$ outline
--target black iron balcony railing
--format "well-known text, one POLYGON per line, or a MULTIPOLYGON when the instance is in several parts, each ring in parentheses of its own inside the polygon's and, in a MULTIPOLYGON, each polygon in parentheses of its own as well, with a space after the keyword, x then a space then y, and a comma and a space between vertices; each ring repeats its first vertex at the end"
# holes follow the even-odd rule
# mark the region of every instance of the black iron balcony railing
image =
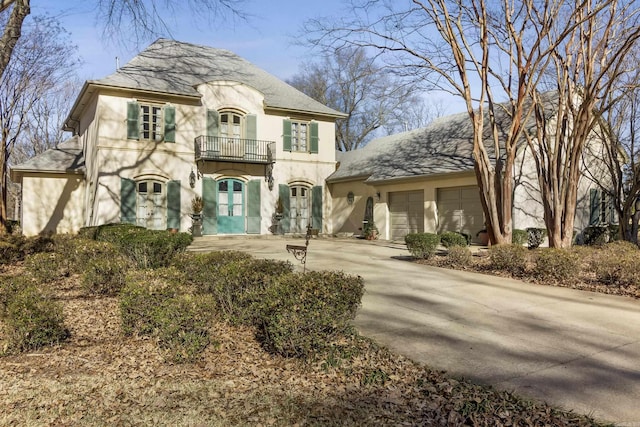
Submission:
POLYGON ((212 137, 202 135, 195 138, 195 160, 254 163, 265 164, 273 163, 275 160, 274 152, 275 142, 250 139, 233 138, 223 137, 212 137))

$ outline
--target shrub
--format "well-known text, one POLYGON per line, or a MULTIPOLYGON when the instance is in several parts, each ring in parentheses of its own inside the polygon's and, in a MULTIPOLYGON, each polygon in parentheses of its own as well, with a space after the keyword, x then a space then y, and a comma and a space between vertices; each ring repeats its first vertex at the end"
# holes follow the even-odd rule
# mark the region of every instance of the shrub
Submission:
POLYGON ((609 231, 608 227, 604 226, 588 226, 583 231, 583 240, 585 245, 592 246, 601 246, 605 244, 609 241, 609 231))
POLYGON ((210 277, 210 282, 204 289, 212 294, 219 312, 221 313, 225 320, 233 324, 254 324, 258 316, 258 310, 257 306, 264 298, 268 288, 273 281, 286 274, 292 273, 293 265, 287 261, 282 261, 255 259, 230 262, 221 266, 214 277, 210 277))
POLYGON ((464 268, 472 264, 472 254, 469 248, 465 246, 453 246, 448 249, 446 258, 443 263, 448 266, 455 267, 460 267, 464 268))
POLYGON ((405 242, 409 251, 413 257, 418 258, 426 259, 431 257, 435 254, 437 247, 440 242, 440 238, 438 235, 431 233, 410 233, 405 236, 405 242))
POLYGON ((235 251, 216 251, 205 253, 194 253, 190 252, 180 253, 173 257, 171 261, 171 265, 184 273, 189 283, 201 289, 209 289, 214 276, 220 268, 227 264, 239 261, 253 259, 253 257, 245 252, 235 251))
POLYGON ((605 284, 622 285, 636 285, 640 284, 640 271, 637 266, 640 265, 640 251, 636 245, 632 243, 624 241, 617 241, 605 245, 599 250, 594 253, 591 263, 591 270, 595 273, 597 280, 605 284))
POLYGON ((524 272, 526 268, 527 254, 527 250, 522 246, 510 244, 503 244, 489 247, 489 257, 492 268, 508 272, 514 275, 518 275, 524 272))
POLYGON ((468 245, 467 238, 463 234, 456 232, 451 231, 447 231, 440 234, 440 241, 445 248, 448 248, 456 246, 461 246, 463 247, 468 245))
POLYGON ((130 261, 121 254, 114 254, 113 256, 101 258, 94 258, 87 262, 81 279, 83 288, 89 293, 103 295, 117 295, 124 286, 126 274, 131 266, 130 261))
POLYGON ((172 258, 178 253, 184 252, 194 239, 189 233, 173 233, 166 231, 150 230, 127 224, 102 226, 96 233, 96 239, 113 243, 140 268, 158 268, 170 265, 172 258))
POLYGON ((124 287, 120 293, 120 310, 123 332, 127 335, 137 334, 142 335, 152 335, 156 326, 154 312, 168 300, 186 291, 181 284, 184 279, 184 275, 173 268, 162 268, 156 270, 132 271, 127 274, 124 287))
POLYGON ((70 275, 69 264, 69 259, 62 254, 54 252, 50 253, 43 253, 45 252, 28 255, 25 260, 25 268, 28 274, 40 283, 48 283, 55 282, 70 275))
POLYGON ((0 243, 0 264, 10 264, 21 258, 20 257, 21 253, 19 247, 15 244, 11 242, 2 240, 0 243))
POLYGON ((513 229, 512 232, 512 242, 513 244, 523 246, 523 245, 528 243, 528 232, 524 230, 518 229, 513 229))
POLYGON ((364 284, 361 277, 347 275, 341 272, 311 272, 304 274, 293 273, 282 276, 271 285, 261 307, 261 336, 263 344, 267 350, 287 357, 306 357, 329 346, 331 341, 348 332, 351 321, 355 316, 364 291, 364 284))
POLYGON ((154 334, 158 341, 158 345, 163 351, 166 359, 176 363, 191 362, 200 358, 204 350, 210 343, 209 327, 211 322, 212 302, 210 297, 196 296, 189 294, 177 295, 162 302, 162 304, 153 311, 153 322, 155 327, 154 334))
POLYGON ((57 343, 69 337, 69 331, 64 326, 64 319, 61 305, 52 300, 33 284, 17 278, 18 282, 8 283, 3 283, 4 292, 2 315, 8 341, 8 351, 26 351, 57 343))
POLYGON ((527 235, 528 235, 527 240, 529 249, 534 249, 539 247, 542 243, 547 234, 547 230, 544 228, 537 228, 531 227, 526 229, 527 235))
POLYGON ((119 248, 111 243, 107 242, 100 242, 78 237, 74 237, 69 239, 56 240, 56 251, 64 256, 67 260, 70 272, 80 274, 84 273, 87 265, 97 260, 103 260, 109 258, 116 258, 121 259, 123 256, 119 248))
POLYGON ((580 266, 579 259, 576 253, 567 249, 549 248, 543 248, 537 250, 535 254, 535 265, 533 271, 534 276, 541 280, 547 280, 557 282, 566 282, 576 279, 580 271, 580 266))

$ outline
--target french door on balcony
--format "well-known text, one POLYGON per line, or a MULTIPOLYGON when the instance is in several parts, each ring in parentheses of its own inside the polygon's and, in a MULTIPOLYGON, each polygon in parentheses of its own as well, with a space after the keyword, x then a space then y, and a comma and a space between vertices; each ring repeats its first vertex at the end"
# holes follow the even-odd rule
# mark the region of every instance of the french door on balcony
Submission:
POLYGON ((245 233, 245 216, 244 185, 242 181, 231 179, 225 179, 217 182, 217 195, 218 199, 217 226, 218 233, 223 234, 238 234, 245 233))

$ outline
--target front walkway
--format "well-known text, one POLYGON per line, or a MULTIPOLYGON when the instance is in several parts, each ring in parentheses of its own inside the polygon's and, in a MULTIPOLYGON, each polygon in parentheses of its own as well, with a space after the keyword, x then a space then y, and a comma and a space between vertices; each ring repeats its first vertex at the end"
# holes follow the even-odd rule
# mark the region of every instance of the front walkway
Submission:
MULTIPOLYGON (((640 300, 556 287, 534 285, 487 275, 436 268, 407 262, 408 254, 404 245, 379 241, 373 242, 351 239, 320 239, 311 239, 307 260, 307 269, 342 270, 365 278, 366 293, 355 323, 361 332, 395 351, 434 368, 538 399, 618 424, 640 426, 640 300)), ((285 249, 286 243, 299 244, 305 240, 280 238, 258 239, 204 237, 196 240, 190 249, 198 251, 219 250, 243 250, 257 257, 289 260, 299 267, 299 263, 285 249)))

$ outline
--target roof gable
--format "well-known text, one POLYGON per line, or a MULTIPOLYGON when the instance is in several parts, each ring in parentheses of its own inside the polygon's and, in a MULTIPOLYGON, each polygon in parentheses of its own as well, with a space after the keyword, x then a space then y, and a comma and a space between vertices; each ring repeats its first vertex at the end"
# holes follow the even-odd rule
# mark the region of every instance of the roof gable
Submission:
POLYGON ((75 136, 30 159, 23 163, 11 167, 12 177, 18 174, 27 172, 52 173, 84 173, 85 168, 85 164, 82 147, 77 136, 75 136))

